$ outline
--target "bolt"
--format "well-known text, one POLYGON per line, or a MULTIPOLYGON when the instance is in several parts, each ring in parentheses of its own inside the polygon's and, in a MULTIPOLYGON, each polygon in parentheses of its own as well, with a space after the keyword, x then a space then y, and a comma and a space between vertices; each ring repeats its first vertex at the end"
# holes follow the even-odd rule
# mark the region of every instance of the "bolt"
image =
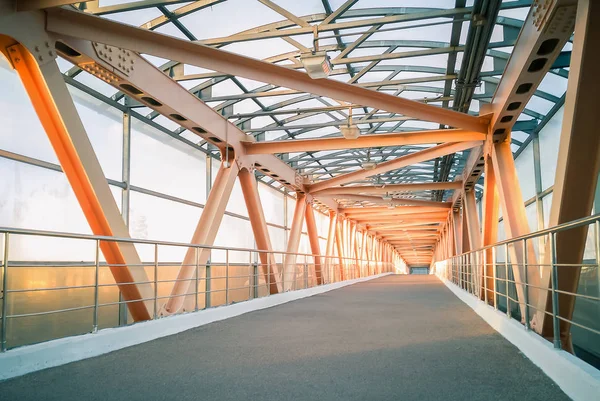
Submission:
POLYGON ((39 61, 43 61, 43 57, 40 55, 38 58, 39 61))
POLYGON ((46 40, 45 45, 48 49, 50 47, 50 43, 47 41, 46 40))
POLYGON ((51 51, 48 52, 50 56, 53 56, 53 52, 51 51))
POLYGON ((15 63, 19 63, 20 61, 20 57, 19 59, 18 57, 14 59, 15 63))
POLYGON ((34 48, 36 52, 39 52, 39 48, 40 47, 36 46, 34 48))

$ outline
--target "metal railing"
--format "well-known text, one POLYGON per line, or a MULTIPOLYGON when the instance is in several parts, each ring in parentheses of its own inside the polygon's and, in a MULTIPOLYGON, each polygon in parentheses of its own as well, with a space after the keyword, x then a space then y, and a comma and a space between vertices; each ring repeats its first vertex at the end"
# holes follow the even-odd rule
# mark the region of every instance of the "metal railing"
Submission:
POLYGON ((526 235, 502 241, 475 251, 464 253, 443 261, 435 263, 435 274, 448 280, 486 303, 506 312, 508 318, 513 318, 521 322, 526 330, 541 332, 541 318, 546 314, 552 321, 552 340, 555 348, 562 348, 565 344, 561 344, 561 323, 580 333, 581 345, 600 359, 600 280, 598 274, 600 263, 600 214, 598 214, 526 235), (557 262, 557 234, 575 229, 588 229, 585 253, 582 263, 576 264, 562 264, 557 262), (579 290, 568 291, 559 287, 559 273, 574 268, 581 269, 579 290), (566 301, 576 302, 573 317, 561 316, 559 304, 566 301), (546 301, 549 297, 552 306, 547 308, 546 301), (531 261, 533 257, 537 262, 531 261))
MULTIPOLYGON (((1 277, 1 329, 0 333, 1 351, 20 346, 88 332, 94 333, 99 329, 133 323, 132 318, 119 322, 126 304, 143 301, 148 305, 153 320, 167 315, 163 307, 171 298, 184 297, 184 306, 175 313, 184 313, 244 301, 269 295, 274 280, 279 292, 291 291, 393 271, 393 264, 361 259, 319 256, 320 264, 315 264, 316 255, 300 253, 268 252, 245 248, 236 248, 184 243, 76 234, 0 227, 2 264, 1 277), (67 262, 32 262, 11 255, 11 249, 20 250, 29 249, 27 239, 52 239, 50 246, 55 246, 57 240, 75 241, 76 256, 89 255, 85 260, 67 262), (118 265, 105 263, 100 246, 105 242, 134 245, 142 261, 139 265, 118 265), (109 269, 141 267, 149 278, 145 281, 136 281, 117 284, 109 269), (118 285, 149 285, 152 289, 152 296, 128 301, 121 298, 118 285), (187 293, 171 295, 171 290, 178 281, 186 281, 190 284, 187 293), (185 265, 171 260, 183 260, 183 253, 194 248, 196 263, 185 265), (194 270, 193 278, 178 279, 177 274, 182 266, 191 266, 194 270), (208 263, 198 264, 198 253, 210 251, 208 263), (261 255, 267 254, 267 264, 261 263, 261 255), (169 260, 161 260, 161 254, 169 254, 169 260), (321 284, 316 281, 320 266, 321 284), (182 255, 173 259, 173 254, 182 255)), ((40 249, 39 241, 29 250, 34 254, 40 249)))

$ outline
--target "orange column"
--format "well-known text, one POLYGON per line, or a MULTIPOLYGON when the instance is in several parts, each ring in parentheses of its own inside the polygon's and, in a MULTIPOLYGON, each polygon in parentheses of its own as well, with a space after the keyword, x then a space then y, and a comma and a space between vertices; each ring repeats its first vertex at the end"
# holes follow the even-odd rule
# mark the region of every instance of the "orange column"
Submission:
POLYGON ((275 294, 279 292, 276 278, 277 276, 277 267, 275 255, 272 252, 272 247, 261 201, 259 196, 256 179, 253 173, 245 167, 239 171, 239 178, 255 239, 258 250, 263 251, 259 253, 263 274, 267 283, 270 283, 269 294, 275 294))
POLYGON ((305 218, 307 227, 307 231, 315 266, 315 273, 318 285, 322 285, 323 283, 322 271, 321 266, 321 254, 316 223, 314 215, 314 208, 310 204, 305 207, 305 218))
MULTIPOLYGON (((25 88, 36 112, 93 233, 97 235, 127 238, 129 234, 111 192, 61 74, 54 60, 40 66, 26 48, 19 44, 7 47, 9 57, 25 88)), ((153 298, 153 291, 133 244, 102 241, 100 247, 115 280, 125 300, 129 301, 128 308, 135 321, 151 319, 151 301, 144 302, 136 300, 153 298)), ((0 44, 4 45, 9 44, 7 38, 0 35, 0 44)))

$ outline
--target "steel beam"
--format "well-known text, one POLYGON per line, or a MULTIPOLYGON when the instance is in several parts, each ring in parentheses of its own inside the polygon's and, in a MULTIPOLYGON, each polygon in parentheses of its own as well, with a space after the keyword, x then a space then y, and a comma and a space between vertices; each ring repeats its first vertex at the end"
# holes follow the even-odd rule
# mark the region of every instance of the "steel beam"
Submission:
POLYGON ((295 272, 298 252, 307 204, 305 195, 298 193, 296 195, 296 203, 293 216, 287 245, 286 253, 284 260, 284 270, 282 275, 283 279, 283 291, 287 291, 293 288, 292 285, 295 278, 295 272))
POLYGON ((266 283, 270 283, 268 290, 270 294, 277 294, 279 290, 276 278, 278 277, 277 264, 271 243, 267 225, 263 209, 258 190, 256 179, 254 172, 247 168, 242 168, 239 172, 239 178, 250 221, 254 235, 257 249, 261 263, 261 267, 266 283))
POLYGON ((476 203, 474 191, 467 191, 464 196, 465 201, 463 206, 466 217, 466 223, 468 228, 468 232, 469 244, 470 250, 474 251, 480 249, 481 245, 481 236, 479 220, 476 203))
MULTIPOLYGON (((493 144, 491 155, 500 202, 503 212, 503 219, 507 239, 525 235, 530 232, 521 190, 510 145, 510 140, 493 144)), ((527 269, 527 276, 525 276, 524 262, 526 257, 529 265, 536 265, 536 257, 532 241, 529 241, 525 253, 522 246, 515 246, 509 247, 509 252, 514 279, 518 283, 527 283, 534 287, 529 287, 529 298, 533 299, 538 296, 539 291, 535 287, 539 287, 540 282, 539 273, 532 269, 527 269)), ((518 300, 525 300, 524 285, 516 285, 518 300)), ((525 316, 524 304, 520 304, 521 316, 525 316)))
POLYGON ((319 151, 341 149, 353 149, 392 146, 395 146, 448 143, 449 142, 464 142, 485 140, 486 136, 482 133, 462 130, 431 130, 425 131, 362 135, 356 139, 334 138, 302 139, 275 141, 257 142, 245 144, 246 154, 273 154, 299 152, 319 151))
MULTIPOLYGON (((497 242, 498 232, 499 206, 499 197, 496 185, 496 179, 493 165, 490 155, 485 156, 484 177, 485 175, 482 203, 482 246, 486 246, 491 245, 497 242)), ((495 282, 493 264, 494 253, 491 248, 485 251, 484 264, 485 262, 484 270, 487 280, 485 284, 482 281, 482 287, 487 288, 487 300, 490 305, 494 305, 496 301, 494 297, 495 282)), ((482 291, 482 299, 485 299, 486 294, 482 291)))
MULTIPOLYGON (((597 130, 600 125, 600 114, 594 97, 600 88, 597 72, 599 57, 597 44, 600 40, 600 5, 597 1, 581 0, 578 5, 571 64, 567 89, 557 165, 549 223, 550 227, 588 216, 592 211, 600 166, 600 137, 597 130)), ((558 266, 558 290, 571 293, 577 293, 581 268, 577 265, 582 263, 588 235, 588 226, 556 233, 556 262, 558 266)), ((560 317, 560 339, 564 349, 573 352, 570 328, 577 297, 561 293, 558 297, 558 310, 560 317)), ((552 297, 550 293, 543 292, 536 305, 539 309, 536 317, 538 330, 540 326, 542 335, 552 338, 553 328, 551 316, 547 316, 543 311, 552 311, 552 297)), ((544 269, 542 277, 542 287, 550 287, 550 269, 544 269)), ((550 264, 551 252, 547 250, 546 265, 550 264)))
POLYGON ((448 143, 432 147, 421 151, 398 157, 393 160, 381 163, 371 170, 361 170, 345 174, 323 181, 310 185, 309 191, 312 193, 321 190, 363 179, 368 177, 415 164, 437 158, 438 157, 472 148, 480 145, 481 141, 474 141, 472 142, 448 143))
MULTIPOLYGON (((7 37, 0 35, 0 46, 16 70, 21 80, 77 199, 92 231, 96 235, 129 238, 129 233, 119 211, 86 132, 54 58, 40 55, 35 57, 22 45, 7 37), (41 60, 46 61, 40 65, 41 60)), ((139 321, 151 319, 152 302, 139 300, 153 298, 153 290, 133 244, 101 241, 100 247, 114 278, 128 305, 129 310, 134 320, 139 321)))
POLYGON ((399 205, 408 206, 406 205, 419 206, 442 207, 446 205, 442 202, 430 201, 425 200, 411 199, 396 198, 391 200, 385 200, 379 197, 372 196, 358 195, 332 194, 327 196, 316 196, 320 199, 327 198, 332 198, 350 200, 354 201, 367 202, 376 204, 399 205))
POLYGON ((137 52, 144 53, 262 82, 268 82, 276 85, 388 111, 442 124, 483 133, 487 133, 487 123, 480 118, 397 97, 329 79, 312 80, 306 73, 253 59, 185 40, 183 40, 66 9, 53 9, 48 11, 46 30, 51 32, 99 42, 137 52))
POLYGON ((414 192, 432 190, 453 190, 462 188, 462 181, 455 181, 451 182, 426 182, 399 184, 386 185, 382 187, 376 187, 372 185, 360 185, 326 189, 311 193, 315 196, 319 196, 335 194, 338 195, 347 194, 351 195, 366 194, 381 194, 399 192, 414 192))
POLYGON ((323 283, 321 253, 318 232, 317 228, 314 214, 314 210, 311 204, 307 204, 305 208, 305 218, 307 230, 308 237, 314 262, 317 285, 322 285, 323 283))
POLYGON ((573 32, 577 6, 577 0, 556 0, 552 1, 539 1, 533 4, 523 26, 492 100, 490 109, 493 114, 490 125, 494 141, 501 141, 508 137, 513 126, 536 90, 542 80, 553 64, 573 32))
MULTIPOLYGON (((237 163, 229 164, 222 161, 196 228, 190 243, 209 246, 213 245, 225 211, 226 206, 231 194, 239 169, 237 163)), ((205 266, 211 254, 211 249, 203 249, 197 252, 195 248, 188 248, 169 299, 161 313, 166 314, 178 313, 184 305, 184 298, 188 293, 189 287, 193 282, 193 278, 196 273, 196 265, 205 266)))
POLYGON ((337 217, 337 213, 333 211, 329 211, 329 224, 327 240, 326 247, 326 269, 329 279, 329 283, 333 282, 335 277, 335 273, 333 270, 334 263, 333 262, 335 239, 336 225, 337 217))

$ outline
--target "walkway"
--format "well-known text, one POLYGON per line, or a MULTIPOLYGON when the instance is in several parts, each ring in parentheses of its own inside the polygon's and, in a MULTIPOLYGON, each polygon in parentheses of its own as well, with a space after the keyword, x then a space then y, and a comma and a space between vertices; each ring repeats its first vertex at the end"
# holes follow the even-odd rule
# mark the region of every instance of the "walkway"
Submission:
POLYGON ((568 400, 567 396, 547 377, 515 348, 498 334, 432 276, 389 276, 216 323, 95 358, 43 371, 0 383, 0 400, 128 400, 387 400, 568 400))

